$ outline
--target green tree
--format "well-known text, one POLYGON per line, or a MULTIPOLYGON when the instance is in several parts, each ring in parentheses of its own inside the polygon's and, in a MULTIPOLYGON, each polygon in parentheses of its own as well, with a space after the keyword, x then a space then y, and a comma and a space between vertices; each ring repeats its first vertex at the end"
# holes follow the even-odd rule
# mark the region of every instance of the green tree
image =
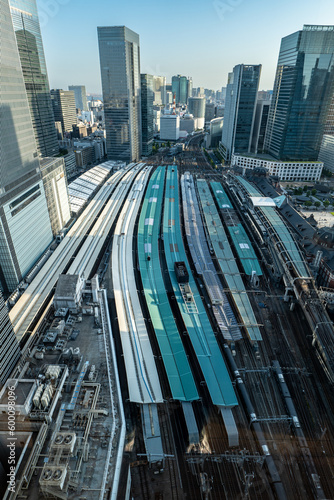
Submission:
POLYGON ((309 189, 306 194, 308 197, 310 196, 311 192, 309 189))
POLYGON ((317 192, 317 190, 316 189, 312 189, 311 193, 313 197, 314 196, 315 196, 317 192))
POLYGON ((310 207, 312 204, 312 202, 308 200, 304 202, 304 204, 306 207, 310 207))
POLYGON ((319 201, 317 201, 313 204, 318 208, 321 206, 321 202, 319 201))
POLYGON ((308 189, 308 186, 306 185, 304 185, 303 190, 305 193, 308 189))
POLYGON ((170 148, 171 146, 171 144, 169 140, 168 139, 167 146, 168 147, 170 148))
POLYGON ((323 203, 323 205, 327 208, 330 204, 329 200, 326 199, 323 203))

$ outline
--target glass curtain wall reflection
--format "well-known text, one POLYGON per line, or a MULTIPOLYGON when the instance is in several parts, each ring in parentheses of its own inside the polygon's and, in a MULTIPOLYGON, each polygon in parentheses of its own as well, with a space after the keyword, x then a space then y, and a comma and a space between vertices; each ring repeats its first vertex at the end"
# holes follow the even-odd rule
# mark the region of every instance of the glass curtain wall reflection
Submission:
POLYGON ((10 9, 18 47, 23 75, 32 119, 38 153, 42 156, 54 156, 59 153, 59 149, 55 127, 54 119, 50 96, 49 85, 37 8, 35 0, 10 0, 10 9))
POLYGON ((106 132, 107 150, 108 158, 121 160, 129 162, 139 160, 141 153, 141 106, 140 83, 140 58, 139 35, 124 26, 116 26, 112 27, 98 27, 98 35, 102 85, 106 132))
POLYGON ((306 25, 302 30, 283 38, 281 44, 276 74, 272 101, 269 113, 268 126, 265 141, 265 150, 277 158, 284 160, 317 160, 323 134, 328 120, 334 89, 334 26, 314 26, 306 25))

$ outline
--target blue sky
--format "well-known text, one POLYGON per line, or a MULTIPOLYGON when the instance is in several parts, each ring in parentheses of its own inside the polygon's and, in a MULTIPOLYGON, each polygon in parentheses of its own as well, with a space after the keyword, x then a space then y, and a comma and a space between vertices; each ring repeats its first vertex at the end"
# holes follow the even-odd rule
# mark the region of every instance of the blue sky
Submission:
POLYGON ((262 64, 261 89, 272 89, 281 38, 302 28, 303 24, 334 24, 334 0, 183 0, 163 2, 148 0, 127 0, 123 1, 101 0, 94 2, 86 0, 37 0, 49 78, 51 88, 65 88, 72 84, 85 84, 88 92, 100 92, 101 88, 96 26, 125 25, 140 34, 141 72, 166 76, 169 82, 172 75, 179 73, 193 77, 194 86, 217 89, 226 85, 227 75, 236 64, 262 64))

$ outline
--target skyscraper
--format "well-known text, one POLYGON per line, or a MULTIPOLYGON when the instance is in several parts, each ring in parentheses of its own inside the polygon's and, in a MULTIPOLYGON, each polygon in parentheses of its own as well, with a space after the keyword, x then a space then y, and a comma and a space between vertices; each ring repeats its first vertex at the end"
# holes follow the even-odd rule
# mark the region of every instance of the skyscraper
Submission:
POLYGON ((73 125, 77 125, 77 119, 75 102, 74 91, 65 91, 61 89, 51 89, 51 100, 52 102, 55 121, 61 123, 63 135, 70 134, 73 130, 73 125))
POLYGON ((178 101, 182 104, 186 104, 187 103, 188 95, 188 81, 186 77, 184 76, 180 76, 179 82, 180 88, 180 101, 178 101))
POLYGON ((87 101, 86 90, 85 86, 81 85, 72 85, 68 87, 69 90, 74 92, 75 102, 76 108, 81 110, 82 111, 88 111, 87 101))
POLYGON ((160 93, 161 100, 161 104, 165 105, 166 103, 166 77, 158 76, 153 76, 153 82, 154 92, 159 94, 160 93))
POLYGON ((250 152, 254 122, 256 101, 262 65, 247 65, 241 64, 234 67, 233 73, 229 73, 226 94, 224 120, 221 145, 220 150, 225 160, 230 161, 232 153, 250 152))
POLYGON ((198 129, 202 129, 204 128, 205 120, 205 116, 206 102, 205 97, 189 97, 188 102, 188 112, 193 115, 193 117, 197 119, 197 127, 198 129))
POLYGON ((172 76, 172 91, 175 96, 176 104, 180 104, 183 105, 187 104, 188 98, 192 96, 192 78, 188 78, 180 75, 172 76))
POLYGON ((9 8, 8 0, 0 0, 1 17, 0 32, 1 57, 0 64, 0 95, 1 109, 0 132, 0 280, 4 292, 10 292, 14 289, 52 240, 52 235, 38 157, 38 155, 20 59, 9 8))
POLYGON ((259 99, 257 100, 254 124, 252 137, 251 150, 252 153, 263 153, 264 147, 264 142, 265 134, 267 126, 270 106, 270 100, 259 99))
POLYGON ((175 95, 175 102, 178 104, 180 101, 180 75, 178 75, 172 77, 172 89, 173 99, 175 95))
POLYGON ((272 102, 270 107, 267 130, 265 141, 265 150, 277 158, 284 160, 317 160, 322 138, 331 106, 334 89, 334 26, 315 26, 305 25, 303 29, 283 38, 281 43, 274 86, 272 102))
POLYGON ((116 26, 112 27, 98 27, 98 37, 105 121, 108 159, 117 159, 129 162, 139 160, 141 153, 141 106, 140 83, 140 58, 139 35, 124 26, 116 26))
POLYGON ((142 154, 145 156, 152 154, 153 136, 153 109, 154 87, 154 76, 146 74, 141 74, 141 112, 142 134, 142 154))
POLYGON ((38 153, 42 156, 55 156, 59 153, 59 149, 55 127, 49 89, 49 85, 44 53, 36 4, 36 0, 10 0, 10 10, 17 42, 23 74, 30 110, 38 153))

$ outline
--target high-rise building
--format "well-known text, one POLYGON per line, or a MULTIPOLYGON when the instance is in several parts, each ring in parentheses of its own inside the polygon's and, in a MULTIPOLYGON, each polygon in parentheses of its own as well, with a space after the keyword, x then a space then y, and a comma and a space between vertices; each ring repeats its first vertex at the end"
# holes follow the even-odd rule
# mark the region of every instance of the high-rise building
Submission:
POLYGON ((206 104, 205 97, 189 97, 188 102, 188 112, 193 115, 193 117, 197 119, 197 127, 198 129, 202 129, 204 128, 205 120, 205 112, 206 104))
POLYGON ((52 240, 52 234, 43 184, 41 174, 35 138, 21 65, 9 7, 8 0, 0 0, 1 19, 0 28, 1 59, 0 86, 1 117, 0 124, 0 280, 3 290, 7 293, 12 292, 52 240))
POLYGON ((172 92, 168 92, 170 91, 166 92, 166 103, 164 104, 169 105, 173 103, 173 96, 172 92))
POLYGON ((152 153, 153 137, 153 112, 154 80, 152 75, 145 74, 141 74, 141 112, 142 134, 142 153, 145 157, 152 153))
POLYGON ((172 89, 173 99, 175 95, 175 102, 178 104, 180 101, 180 75, 176 76, 173 76, 172 79, 172 89))
POLYGON ((188 98, 194 96, 192 95, 193 87, 193 82, 191 77, 189 77, 187 83, 188 87, 187 88, 187 100, 188 102, 188 98))
POLYGON ((172 92, 175 96, 176 104, 180 104, 183 105, 187 104, 188 98, 192 96, 192 79, 181 75, 177 75, 172 77, 172 92))
POLYGON ((255 114, 253 132, 252 136, 251 151, 253 153, 264 153, 264 142, 266 130, 268 119, 270 105, 271 101, 258 98, 255 114))
POLYGON ((141 116, 140 73, 140 56, 139 35, 123 25, 112 27, 98 27, 98 35, 104 110, 107 146, 107 154, 109 159, 116 159, 131 162, 139 159, 141 155, 141 116))
POLYGON ((47 71, 36 3, 36 0, 10 0, 10 10, 18 47, 23 75, 29 104, 37 148, 38 154, 42 156, 56 156, 59 152, 59 150, 54 122, 47 71))
POLYGON ((158 76, 153 76, 153 82, 154 92, 159 94, 160 92, 160 101, 162 102, 154 102, 154 104, 160 104, 165 105, 166 103, 166 77, 158 76))
POLYGON ((82 85, 72 85, 68 87, 68 91, 69 90, 74 92, 75 101, 75 104, 77 109, 83 111, 88 111, 87 99, 86 92, 86 87, 82 85))
POLYGON ((247 65, 241 64, 234 67, 233 72, 229 73, 226 94, 224 120, 220 151, 226 161, 230 161, 232 153, 250 152, 258 90, 261 71, 261 65, 247 65))
POLYGON ((73 129, 73 125, 77 125, 77 118, 74 91, 65 91, 61 89, 51 89, 51 98, 53 107, 55 122, 61 122, 62 130, 64 136, 69 135, 73 129))
POLYGON ((20 348, 8 315, 8 311, 1 292, 0 290, 0 385, 4 385, 19 360, 20 354, 20 348))
POLYGON ((215 103, 211 102, 207 102, 205 108, 205 122, 209 122, 215 118, 215 110, 216 108, 215 103))
POLYGON ((323 26, 305 25, 303 29, 283 38, 281 43, 275 79, 272 102, 270 107, 267 130, 265 141, 265 150, 276 158, 283 160, 317 160, 322 138, 326 125, 334 90, 334 26, 323 26))
POLYGON ((188 79, 184 76, 180 76, 179 82, 180 88, 180 104, 185 104, 187 103, 188 95, 188 79))

